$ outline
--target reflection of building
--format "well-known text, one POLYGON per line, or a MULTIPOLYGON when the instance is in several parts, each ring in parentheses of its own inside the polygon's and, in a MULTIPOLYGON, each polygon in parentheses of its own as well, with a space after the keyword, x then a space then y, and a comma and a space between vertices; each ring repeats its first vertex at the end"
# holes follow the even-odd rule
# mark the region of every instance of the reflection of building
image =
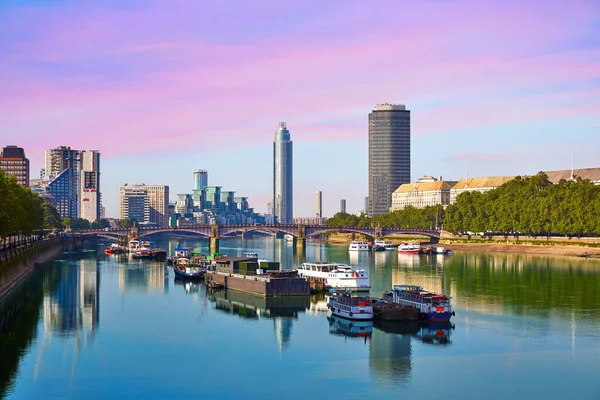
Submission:
POLYGON ((275 337, 279 351, 282 352, 286 348, 287 348, 290 342, 293 324, 293 319, 289 317, 275 317, 273 320, 275 337))
POLYGON ((392 384, 396 385, 400 381, 405 381, 409 380, 411 371, 411 334, 406 334, 400 335, 391 333, 387 333, 375 328, 370 340, 369 355, 369 361, 370 371, 375 380, 381 383, 392 384))
POLYGON ((119 268, 119 292, 123 293, 124 291, 135 292, 168 293, 168 277, 163 266, 155 265, 146 265, 139 268, 119 268))
POLYGON ((4 148, 0 151, 0 170, 4 171, 6 175, 14 176, 18 184, 25 187, 29 187, 30 173, 29 161, 25 156, 25 152, 22 148, 11 145, 4 148))

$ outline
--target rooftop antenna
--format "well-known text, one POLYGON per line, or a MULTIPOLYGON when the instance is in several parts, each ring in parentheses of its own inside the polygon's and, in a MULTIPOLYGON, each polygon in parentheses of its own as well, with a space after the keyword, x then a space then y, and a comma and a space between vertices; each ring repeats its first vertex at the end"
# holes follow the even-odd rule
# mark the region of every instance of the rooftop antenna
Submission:
POLYGON ((468 186, 468 160, 466 160, 466 175, 465 188, 469 187, 468 186))
POLYGON ((575 178, 573 163, 573 153, 572 151, 571 158, 571 180, 574 180, 575 178))

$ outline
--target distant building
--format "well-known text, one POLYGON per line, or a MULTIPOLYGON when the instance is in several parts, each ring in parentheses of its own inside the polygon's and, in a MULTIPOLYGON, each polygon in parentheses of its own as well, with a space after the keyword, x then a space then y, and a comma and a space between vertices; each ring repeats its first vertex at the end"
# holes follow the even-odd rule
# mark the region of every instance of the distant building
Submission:
POLYGON ((596 185, 600 185, 600 168, 587 168, 583 169, 564 170, 552 171, 544 171, 551 183, 557 183, 561 180, 567 180, 580 178, 585 180, 586 178, 596 185))
POLYGON ((273 194, 274 214, 277 218, 279 223, 283 224, 287 224, 291 223, 293 216, 293 143, 290 138, 290 133, 285 122, 280 122, 279 127, 275 135, 275 139, 273 143, 273 194))
POLYGON ((389 212, 405 209, 403 208, 410 206, 417 208, 422 208, 429 206, 441 205, 445 207, 450 203, 450 193, 451 187, 445 182, 430 176, 421 177, 416 183, 402 184, 392 195, 392 205, 389 212))
POLYGON ((292 221, 293 224, 315 225, 324 225, 327 220, 327 218, 323 217, 294 217, 292 221))
POLYGON ((208 171, 206 170, 196 170, 193 172, 194 178, 194 190, 201 190, 207 186, 208 186, 208 171))
POLYGON ((410 112, 404 105, 392 104, 378 104, 369 115, 369 164, 368 168, 369 190, 369 206, 368 213, 370 217, 388 213, 391 206, 392 193, 401 185, 405 183, 410 183, 411 160, 410 155, 410 112))
POLYGON ((341 199, 340 202, 340 212, 342 213, 346 213, 346 201, 345 199, 341 199))
POLYGON ((317 191, 316 194, 316 217, 319 218, 323 216, 322 205, 322 191, 317 191))
POLYGON ((135 220, 139 223, 150 223, 150 198, 148 194, 148 189, 143 185, 125 185, 120 187, 120 209, 119 218, 122 219, 130 218, 135 220))
POLYGON ((369 197, 367 196, 364 201, 364 209, 363 211, 364 215, 368 216, 369 208, 369 197))
POLYGON ((466 178, 459 181, 450 191, 450 204, 454 204, 458 195, 462 193, 475 191, 483 193, 494 189, 514 179, 514 176, 499 176, 497 177, 466 178))
MULTIPOLYGON (((127 184, 121 187, 121 199, 128 193, 145 192, 148 198, 149 212, 148 218, 143 220, 144 222, 159 226, 168 226, 169 222, 169 187, 165 185, 127 184)), ((137 221, 141 223, 143 221, 139 220, 137 221)))
POLYGON ((80 157, 80 163, 81 169, 80 173, 79 208, 79 217, 87 220, 93 222, 101 218, 100 207, 100 153, 97 151, 82 151, 80 157))
POLYGON ((25 187, 29 187, 30 183, 30 167, 29 160, 26 158, 24 149, 13 145, 10 145, 3 148, 0 153, 0 170, 4 171, 6 175, 14 176, 18 184, 25 187))

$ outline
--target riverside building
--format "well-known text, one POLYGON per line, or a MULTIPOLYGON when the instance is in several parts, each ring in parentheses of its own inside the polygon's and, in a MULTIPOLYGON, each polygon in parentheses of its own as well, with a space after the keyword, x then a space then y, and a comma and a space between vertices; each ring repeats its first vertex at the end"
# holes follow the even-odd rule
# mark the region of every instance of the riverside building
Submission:
POLYGON ((169 223, 169 187, 165 185, 126 184, 120 187, 120 192, 121 218, 134 218, 140 223, 145 223, 160 226, 167 226, 169 223), (130 216, 134 213, 137 217, 130 216), (143 220, 137 219, 143 217, 143 220), (146 208, 146 201, 147 203, 147 211, 146 208))
POLYGON ((483 193, 494 189, 514 179, 514 176, 499 176, 495 177, 466 178, 464 178, 451 188, 450 193, 450 204, 454 204, 458 195, 462 193, 475 191, 483 193))
POLYGON ((410 206, 417 208, 422 208, 429 206, 441 205, 445 207, 450 204, 450 193, 451 187, 448 183, 430 176, 426 176, 421 178, 415 183, 404 184, 397 188, 392 195, 392 205, 389 212, 405 209, 403 208, 410 206))
POLYGON ((97 151, 82 151, 80 158, 81 162, 79 198, 79 217, 89 221, 94 222, 101 218, 100 176, 100 153, 97 151))
POLYGON ((388 213, 392 204, 392 194, 401 184, 410 183, 411 160, 410 155, 410 111, 406 109, 405 105, 395 104, 378 104, 369 115, 369 204, 368 213, 369 217, 388 213))
POLYGON ((29 160, 25 157, 25 153, 24 149, 13 145, 8 146, 4 147, 0 153, 0 170, 4 171, 6 175, 14 176, 18 184, 25 187, 30 187, 30 167, 29 160))
POLYGON ((292 223, 293 213, 293 172, 292 170, 293 162, 292 158, 293 154, 293 143, 290 138, 290 133, 285 122, 280 122, 278 130, 276 131, 275 138, 273 145, 273 194, 274 214, 277 218, 279 223, 284 224, 292 223))

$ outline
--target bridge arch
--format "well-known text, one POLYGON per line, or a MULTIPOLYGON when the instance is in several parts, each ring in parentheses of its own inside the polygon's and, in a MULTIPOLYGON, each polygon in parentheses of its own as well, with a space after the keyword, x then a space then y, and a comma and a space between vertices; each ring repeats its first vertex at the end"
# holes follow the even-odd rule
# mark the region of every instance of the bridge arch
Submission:
POLYGON ((306 237, 309 238, 331 232, 353 233, 360 234, 366 236, 370 240, 374 240, 375 236, 368 232, 366 232, 358 227, 354 227, 350 226, 346 227, 340 227, 334 226, 330 227, 326 226, 321 227, 323 228, 316 228, 309 233, 307 233, 306 237))
POLYGON ((204 238, 209 238, 210 236, 209 234, 192 229, 180 228, 174 229, 169 227, 164 229, 156 229, 145 231, 147 230, 139 231, 138 237, 140 238, 148 236, 153 234, 164 233, 178 233, 182 232, 189 233, 200 236, 204 238))

